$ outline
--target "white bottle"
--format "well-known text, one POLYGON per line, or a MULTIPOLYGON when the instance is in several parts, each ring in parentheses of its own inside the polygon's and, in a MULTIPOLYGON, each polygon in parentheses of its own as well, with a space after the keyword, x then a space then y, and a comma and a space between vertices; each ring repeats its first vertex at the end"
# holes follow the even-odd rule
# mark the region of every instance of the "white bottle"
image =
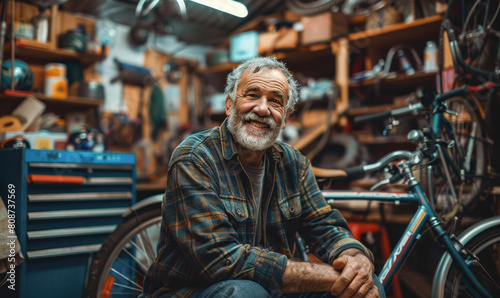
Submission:
POLYGON ((432 41, 428 41, 424 50, 424 62, 423 71, 426 72, 434 72, 438 71, 438 67, 437 60, 438 60, 437 53, 437 48, 436 44, 432 41))
POLYGON ((36 40, 39 42, 44 43, 48 41, 48 34, 49 24, 47 16, 45 15, 43 11, 40 12, 40 13, 34 16, 32 21, 36 29, 36 40))

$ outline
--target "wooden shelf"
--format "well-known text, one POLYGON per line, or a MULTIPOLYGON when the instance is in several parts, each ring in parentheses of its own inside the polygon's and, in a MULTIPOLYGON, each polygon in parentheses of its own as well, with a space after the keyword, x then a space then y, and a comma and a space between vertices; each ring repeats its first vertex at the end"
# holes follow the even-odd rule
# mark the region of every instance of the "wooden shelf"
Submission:
MULTIPOLYGON (((85 98, 83 97, 69 96, 65 99, 54 98, 46 96, 43 94, 35 93, 31 95, 42 101, 48 104, 55 104, 68 106, 81 107, 96 107, 104 104, 104 99, 85 98)), ((3 94, 3 92, 0 96, 1 100, 15 100, 21 102, 27 96, 18 96, 3 94)))
POLYGON ((376 145, 381 145, 390 143, 394 144, 409 143, 409 142, 406 136, 381 136, 363 135, 359 134, 361 135, 357 135, 357 140, 365 144, 376 145))
MULTIPOLYGON (((437 15, 421 19, 418 19, 410 23, 400 23, 377 29, 352 33, 347 36, 352 46, 364 48, 376 44, 384 44, 391 45, 396 41, 399 43, 419 39, 424 40, 429 39, 429 32, 436 32, 438 35, 440 25, 443 19, 441 15, 437 15)), ((299 46, 295 49, 281 51, 277 51, 273 54, 279 59, 293 59, 299 56, 304 58, 304 53, 332 52, 331 43, 324 43, 320 44, 307 46, 299 46)), ((233 68, 238 66, 241 63, 229 63, 218 65, 197 69, 198 74, 206 74, 220 72, 230 72, 233 68)))
POLYGON ((391 45, 395 43, 398 43, 417 40, 427 40, 432 39, 430 35, 434 34, 438 35, 443 18, 440 14, 426 18, 418 19, 410 23, 399 23, 376 29, 352 33, 347 36, 352 46, 359 48, 373 46, 373 44, 384 44, 391 45))
MULTIPOLYGON (((15 57, 23 60, 26 62, 39 64, 43 63, 73 61, 77 60, 81 62, 82 66, 85 67, 103 60, 108 56, 87 53, 57 48, 53 48, 45 44, 21 39, 16 41, 15 57)), ((11 55, 10 50, 10 45, 6 45, 7 52, 4 57, 6 59, 10 59, 11 55)))
POLYGON ((385 105, 380 105, 367 107, 363 107, 350 109, 347 111, 347 115, 352 116, 356 116, 381 112, 384 111, 398 108, 400 107, 395 105, 389 104, 385 105))
MULTIPOLYGON (((422 85, 426 85, 430 83, 435 83, 436 72, 425 73, 420 71, 412 75, 400 74, 396 76, 390 76, 380 81, 381 85, 385 87, 402 87, 406 89, 413 87, 417 87, 422 85)), ((374 78, 358 81, 354 81, 349 83, 349 87, 352 88, 366 87, 374 85, 380 79, 374 78)))
MULTIPOLYGON (((286 62, 298 62, 302 60, 311 61, 310 57, 303 55, 307 53, 314 55, 320 55, 326 52, 326 53, 331 54, 330 43, 325 43, 323 44, 319 44, 308 46, 298 46, 296 49, 278 50, 273 53, 273 56, 280 60, 292 60, 286 62)), ((241 63, 229 63, 201 68, 196 71, 200 74, 207 74, 221 72, 225 72, 229 73, 233 68, 237 67, 241 63)))
POLYGON ((202 74, 207 74, 219 72, 228 72, 228 73, 233 70, 232 69, 236 67, 241 63, 227 63, 229 64, 224 64, 207 67, 203 68, 199 68, 197 69, 197 73, 202 74))

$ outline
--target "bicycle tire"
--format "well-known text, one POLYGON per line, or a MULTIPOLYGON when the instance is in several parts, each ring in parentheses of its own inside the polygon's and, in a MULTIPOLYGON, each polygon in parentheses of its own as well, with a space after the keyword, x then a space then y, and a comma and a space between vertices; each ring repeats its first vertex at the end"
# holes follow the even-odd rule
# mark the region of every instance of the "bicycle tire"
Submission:
POLYGON ((495 68, 500 62, 496 54, 499 49, 499 42, 500 38, 498 34, 500 14, 500 3, 495 3, 492 1, 485 5, 485 1, 455 1, 451 0, 448 4, 443 23, 447 28, 441 27, 439 40, 440 46, 439 56, 440 62, 440 69, 443 70, 443 50, 442 45, 444 32, 446 31, 450 40, 452 59, 458 81, 462 82, 469 85, 481 85, 487 81, 491 81, 497 83, 500 81, 500 72, 495 68), (452 31, 453 37, 448 34, 452 31))
MULTIPOLYGON (((478 113, 477 108, 474 103, 462 97, 454 97, 446 101, 449 110, 457 112, 458 116, 449 114, 445 114, 443 121, 449 124, 453 131, 451 132, 443 128, 440 138, 448 142, 455 138, 455 143, 453 147, 449 148, 444 148, 452 159, 454 164, 464 172, 465 181, 461 192, 461 178, 449 167, 450 172, 454 187, 455 193, 459 196, 462 192, 461 207, 472 209, 479 200, 478 200, 485 192, 484 186, 486 185, 487 166, 489 162, 488 153, 487 155, 483 126, 478 113), (455 134, 456 138, 451 137, 451 133, 455 134)), ((452 192, 448 185, 444 171, 441 165, 437 166, 433 166, 430 176, 426 169, 420 171, 421 178, 420 180, 422 188, 428 197, 432 200, 436 209, 442 216, 445 222, 452 218, 448 214, 453 214, 456 207, 453 201, 452 192)))
POLYGON ((493 145, 489 146, 490 148, 490 155, 493 172, 500 173, 500 157, 498 153, 500 150, 500 130, 498 129, 500 126, 500 117, 497 117, 496 114, 500 109, 500 98, 499 94, 500 90, 496 88, 491 92, 487 94, 487 99, 485 109, 485 123, 487 135, 493 142, 493 145))
POLYGON ((146 272, 149 266, 156 256, 156 243, 159 232, 161 220, 161 211, 159 208, 140 212, 131 217, 118 226, 112 234, 106 239, 101 248, 94 258, 89 271, 89 277, 85 297, 91 298, 100 297, 137 297, 142 291, 142 283, 146 272))
POLYGON ((287 0, 286 3, 288 8, 293 12, 299 15, 304 16, 309 16, 317 14, 324 12, 331 11, 333 7, 337 6, 340 10, 340 7, 345 0, 319 0, 315 1, 293 0, 287 0))
MULTIPOLYGON (((492 297, 500 297, 500 226, 497 225, 476 235, 464 245, 465 249, 476 256, 479 260, 476 262, 472 261, 469 267, 479 281, 492 297)), ((466 297, 473 297, 470 293, 470 287, 466 286, 462 278, 462 274, 460 270, 456 265, 452 263, 441 279, 445 282, 443 292, 437 297, 451 297, 455 298, 466 297)))

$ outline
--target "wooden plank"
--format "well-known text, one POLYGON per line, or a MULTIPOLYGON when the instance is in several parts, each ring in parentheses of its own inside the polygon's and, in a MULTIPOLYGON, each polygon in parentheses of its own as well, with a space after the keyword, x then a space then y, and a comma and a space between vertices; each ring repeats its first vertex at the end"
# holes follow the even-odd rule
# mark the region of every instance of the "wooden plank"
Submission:
POLYGON ((228 72, 228 73, 233 70, 232 69, 236 67, 241 63, 226 63, 228 64, 224 64, 207 67, 197 69, 197 73, 202 74, 208 74, 218 72, 228 72))
MULTIPOLYGON (((305 131, 302 135, 303 135, 296 143, 292 144, 297 150, 301 150, 314 141, 318 137, 322 135, 323 133, 327 132, 328 125, 329 124, 325 122, 305 131)), ((330 125, 331 126, 335 125, 339 119, 339 115, 341 115, 345 112, 345 108, 341 106, 340 109, 337 109, 331 113, 333 113, 331 118, 330 125)))
MULTIPOLYGON (((347 109, 348 105, 349 87, 349 43, 347 38, 339 38, 337 42, 338 47, 336 53, 336 70, 336 82, 339 86, 341 91, 340 95, 340 103, 337 103, 338 110, 347 109)), ((334 48, 332 45, 332 50, 334 48)))
POLYGON ((443 68, 446 69, 453 68, 453 60, 449 43, 449 39, 447 34, 444 34, 443 37, 443 68))
MULTIPOLYGON (((380 37, 383 35, 392 35, 398 32, 403 32, 406 36, 408 33, 408 29, 415 29, 419 31, 424 31, 422 34, 429 34, 420 28, 430 25, 438 25, 442 20, 442 16, 437 15, 426 18, 418 19, 410 23, 399 23, 391 25, 377 29, 357 32, 352 33, 348 35, 350 41, 360 40, 372 37, 380 37)), ((415 36, 408 36, 411 38, 415 39, 415 36)))
POLYGON ((60 34, 66 33, 69 29, 70 30, 76 29, 80 24, 83 25, 88 35, 92 35, 94 31, 95 18, 88 16, 61 11, 57 14, 56 25, 57 27, 53 29, 55 33, 57 39, 60 34))
POLYGON ((353 109, 349 109, 347 113, 350 116, 355 116, 380 112, 397 108, 395 105, 387 104, 389 105, 381 105, 366 107, 357 108, 353 109))

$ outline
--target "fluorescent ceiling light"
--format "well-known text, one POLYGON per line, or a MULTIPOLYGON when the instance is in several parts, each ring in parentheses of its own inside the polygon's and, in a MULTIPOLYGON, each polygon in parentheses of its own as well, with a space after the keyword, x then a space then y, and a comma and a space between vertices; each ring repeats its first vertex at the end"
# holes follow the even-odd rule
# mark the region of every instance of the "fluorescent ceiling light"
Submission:
POLYGON ((246 17, 248 15, 248 11, 245 5, 239 2, 231 0, 190 0, 192 1, 223 12, 242 18, 246 17))

